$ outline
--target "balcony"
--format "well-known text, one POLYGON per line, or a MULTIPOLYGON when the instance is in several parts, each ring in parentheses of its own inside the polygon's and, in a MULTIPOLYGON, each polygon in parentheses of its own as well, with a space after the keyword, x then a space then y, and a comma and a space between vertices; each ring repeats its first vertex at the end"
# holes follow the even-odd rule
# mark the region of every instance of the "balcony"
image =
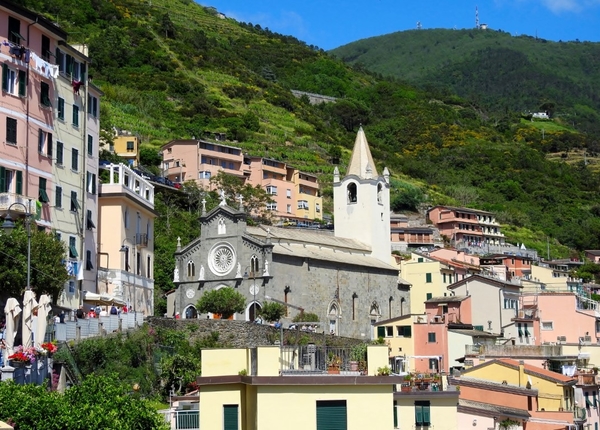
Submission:
MULTIPOLYGON (((405 393, 412 392, 435 392, 444 391, 449 389, 449 385, 444 386, 442 375, 439 373, 409 373, 404 376, 404 381, 401 385, 401 392, 405 393)), ((456 387, 450 387, 455 391, 456 391, 456 387)))
POLYGON ((556 356, 562 356, 563 352, 562 345, 487 345, 465 345, 465 356, 482 355, 491 358, 496 357, 500 358, 525 357, 548 358, 556 356))
POLYGON ((135 245, 139 247, 147 247, 148 245, 149 237, 148 239, 148 234, 144 233, 137 233, 135 236, 135 245))
POLYGON ((596 386, 596 376, 592 370, 588 371, 582 369, 578 371, 576 375, 577 379, 577 384, 575 385, 585 385, 596 386))
POLYGON ((311 344, 303 345, 283 347, 280 352, 281 374, 286 376, 297 375, 317 375, 326 374, 346 376, 355 376, 366 375, 367 369, 367 362, 366 351, 362 354, 358 354, 351 348, 345 348, 322 346, 311 344))
MULTIPOLYGON (((6 211, 14 203, 20 203, 25 206, 16 205, 10 210, 15 212, 25 214, 25 208, 28 207, 30 198, 19 194, 11 193, 0 193, 0 210, 6 211)), ((32 198, 32 206, 29 210, 35 210, 35 203, 32 198)))
POLYGON ((587 416, 585 408, 578 407, 574 407, 573 412, 573 418, 575 422, 582 422, 586 421, 586 416, 587 416))
POLYGON ((529 309, 522 309, 518 311, 518 313, 517 317, 511 319, 514 321, 530 321, 537 320, 538 318, 538 309, 536 308, 531 308, 529 309))

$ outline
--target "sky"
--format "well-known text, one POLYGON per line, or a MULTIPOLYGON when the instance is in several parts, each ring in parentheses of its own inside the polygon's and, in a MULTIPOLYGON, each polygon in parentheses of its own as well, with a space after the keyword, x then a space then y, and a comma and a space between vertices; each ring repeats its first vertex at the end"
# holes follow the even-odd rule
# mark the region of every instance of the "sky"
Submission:
POLYGON ((365 1, 353 0, 199 0, 202 5, 215 7, 220 12, 236 20, 260 25, 278 33, 291 35, 309 44, 328 50, 361 39, 406 30, 415 29, 419 21, 423 29, 434 28, 473 28, 475 24, 475 8, 479 13, 479 22, 487 24, 489 28, 509 32, 514 35, 524 34, 554 41, 563 40, 600 41, 600 0, 435 0, 369 0, 365 1))

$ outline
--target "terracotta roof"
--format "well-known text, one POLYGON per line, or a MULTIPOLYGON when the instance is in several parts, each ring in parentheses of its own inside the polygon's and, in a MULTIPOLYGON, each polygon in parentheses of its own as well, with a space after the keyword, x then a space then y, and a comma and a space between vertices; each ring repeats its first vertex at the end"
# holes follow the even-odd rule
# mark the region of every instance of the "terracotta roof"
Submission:
POLYGON ((449 210, 462 212, 469 213, 480 214, 489 215, 493 215, 493 213, 491 212, 469 208, 438 205, 431 209, 440 208, 441 208, 449 210))
POLYGON ((447 289, 454 289, 465 284, 469 282, 478 281, 489 284, 494 285, 500 288, 505 287, 511 287, 516 288, 520 290, 523 286, 494 278, 486 277, 478 274, 474 274, 471 276, 463 279, 453 284, 448 286, 447 289))
POLYGON ((453 385, 468 387, 478 388, 489 391, 509 393, 519 395, 530 396, 533 394, 538 395, 538 390, 534 388, 529 389, 524 387, 508 384, 474 378, 461 376, 457 377, 449 377, 449 383, 453 385))
MULTIPOLYGON (((573 383, 577 380, 576 379, 540 367, 524 364, 524 370, 525 374, 534 376, 561 384, 565 385, 573 383)), ((519 369, 519 362, 515 360, 506 358, 501 358, 488 361, 484 363, 466 370, 462 371, 463 374, 467 374, 480 368, 492 365, 496 363, 512 369, 519 369)))
POLYGON ((600 250, 585 250, 585 252, 596 256, 600 256, 600 250))
POLYGON ((453 302, 460 302, 465 300, 469 298, 469 296, 465 296, 462 295, 458 296, 446 296, 434 297, 425 301, 425 303, 434 303, 453 302))
POLYGON ((458 408, 458 412, 467 410, 474 411, 479 411, 512 417, 524 419, 530 418, 531 416, 527 410, 486 403, 463 399, 459 399, 458 408))
POLYGON ((489 333, 484 331, 471 329, 450 329, 447 331, 474 337, 496 338, 501 337, 501 335, 499 334, 489 333))

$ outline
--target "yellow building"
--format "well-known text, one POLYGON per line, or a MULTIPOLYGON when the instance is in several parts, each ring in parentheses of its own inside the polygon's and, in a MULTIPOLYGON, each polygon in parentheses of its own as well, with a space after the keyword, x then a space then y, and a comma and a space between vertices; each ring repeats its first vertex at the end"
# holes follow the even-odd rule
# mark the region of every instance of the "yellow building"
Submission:
POLYGON ((440 297, 449 294, 445 287, 449 284, 445 282, 447 276, 441 272, 444 265, 439 262, 419 254, 412 253, 410 260, 401 261, 401 277, 411 285, 410 296, 410 313, 415 314, 423 314, 425 311, 425 301, 434 297, 440 297))
POLYGON ((138 137, 128 132, 123 131, 118 133, 113 139, 113 143, 110 147, 110 151, 116 154, 128 162, 130 166, 137 166, 139 163, 139 151, 140 141, 138 137))
POLYGON ((387 346, 369 346, 367 352, 368 371, 366 375, 351 371, 333 375, 319 367, 320 357, 326 356, 329 351, 313 344, 312 348, 313 359, 303 364, 299 363, 306 354, 292 347, 260 347, 253 349, 219 349, 202 351, 202 376, 197 379, 199 385, 200 428, 255 430, 284 429, 318 430, 335 428, 346 429, 394 429, 393 386, 401 382, 401 378, 392 376, 377 376, 377 369, 388 364, 387 346))
POLYGON ((394 428, 403 429, 419 429, 452 430, 458 429, 458 418, 457 405, 460 392, 453 389, 453 391, 416 391, 395 393, 394 398, 395 417, 394 428))
POLYGON ((98 229, 99 247, 98 293, 112 295, 126 302, 130 310, 144 313, 147 316, 153 314, 154 284, 153 272, 154 264, 154 221, 157 215, 154 209, 154 186, 123 164, 116 165, 112 164, 106 167, 99 190, 99 221, 98 229))
POLYGON ((410 314, 377 322, 373 327, 375 331, 374 338, 383 338, 388 348, 389 356, 392 360, 392 367, 395 373, 406 373, 410 368, 414 368, 414 363, 407 363, 408 357, 414 356, 414 346, 413 327, 418 318, 425 318, 425 314, 417 315, 410 314))

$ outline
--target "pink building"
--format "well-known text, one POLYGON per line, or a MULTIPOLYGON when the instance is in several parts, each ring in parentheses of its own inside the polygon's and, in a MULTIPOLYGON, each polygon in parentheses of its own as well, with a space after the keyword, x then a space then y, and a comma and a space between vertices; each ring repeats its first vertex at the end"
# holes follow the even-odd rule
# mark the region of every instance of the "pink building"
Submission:
POLYGON ((518 313, 517 317, 513 319, 517 328, 516 344, 537 345, 553 343, 566 344, 596 344, 600 338, 599 326, 596 322, 597 302, 573 292, 574 293, 555 293, 523 294, 519 296, 518 313))
MULTIPOLYGON (((0 6, 0 20, 3 24, 0 33, 2 60, 2 91, 0 117, 3 132, 1 140, 2 156, 0 160, 0 211, 4 212, 14 203, 20 203, 29 207, 32 212, 36 213, 36 224, 47 228, 51 228, 50 203, 53 196, 54 182, 52 173, 54 116, 53 104, 56 99, 54 81, 51 74, 58 73, 58 67, 50 65, 50 60, 59 44, 66 40, 67 34, 45 18, 18 6, 2 2, 0 6)), ((11 210, 12 214, 25 212, 25 207, 16 204, 11 210)))
POLYGON ((416 226, 409 226, 408 217, 402 214, 391 214, 390 219, 391 235, 392 249, 395 249, 394 244, 403 244, 414 247, 419 246, 429 246, 434 245, 433 229, 428 227, 416 226))
POLYGON ((455 247, 460 248, 461 246, 484 246, 487 244, 499 245, 504 244, 504 235, 500 230, 500 225, 496 220, 493 214, 489 212, 466 208, 461 208, 446 206, 436 206, 429 211, 428 216, 432 223, 439 229, 440 233, 448 238, 455 247))
POLYGON ((600 250, 586 250, 585 253, 585 257, 591 261, 595 263, 600 263, 600 250))

